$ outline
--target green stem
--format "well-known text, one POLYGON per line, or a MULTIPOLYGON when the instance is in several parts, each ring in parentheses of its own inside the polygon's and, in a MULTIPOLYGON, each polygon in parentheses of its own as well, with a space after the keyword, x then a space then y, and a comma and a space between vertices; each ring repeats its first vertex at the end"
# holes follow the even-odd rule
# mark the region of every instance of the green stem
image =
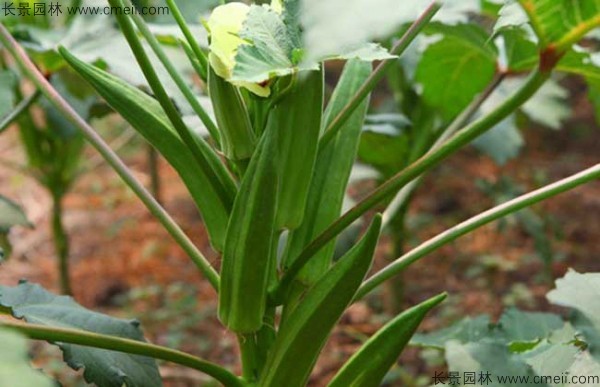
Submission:
POLYGON ((11 112, 0 120, 0 133, 7 129, 15 120, 19 118, 22 113, 28 110, 31 105, 36 101, 40 94, 37 90, 34 93, 25 99, 22 100, 11 112))
POLYGON ((207 80, 208 68, 208 62, 206 56, 188 26, 186 21, 174 0, 166 0, 167 5, 170 9, 173 16, 184 35, 190 47, 198 61, 203 71, 199 74, 203 80, 207 80))
MULTIPOLYGON (((355 95, 331 122, 325 130, 320 142, 319 146, 321 150, 335 137, 344 124, 357 108, 385 76, 386 72, 397 59, 393 58, 381 62, 367 79, 355 95)), ((397 43, 392 47, 391 53, 398 56, 402 54, 441 8, 441 5, 435 0, 414 23, 409 28, 397 43)))
POLYGON ((207 76, 205 73, 207 70, 202 67, 200 62, 197 58, 190 45, 185 40, 179 39, 178 41, 180 46, 182 47, 184 51, 196 73, 204 82, 207 76))
POLYGON ((52 192, 52 220, 51 220, 54 244, 58 261, 59 282, 61 291, 61 293, 68 295, 72 295, 72 290, 69 272, 69 239, 64 227, 63 220, 63 209, 62 205, 63 199, 63 194, 54 189, 52 192))
POLYGON ((3 25, 0 23, 0 40, 9 51, 16 61, 21 67, 25 75, 30 78, 43 95, 73 124, 79 129, 90 143, 104 158, 108 163, 166 229, 176 242, 180 245, 190 258, 206 276, 213 287, 218 290, 219 277, 216 271, 174 220, 133 175, 124 163, 86 121, 79 116, 75 111, 48 82, 3 25))
POLYGON ((242 365, 243 379, 249 383, 255 383, 258 377, 258 348, 256 340, 256 334, 252 333, 247 335, 239 334, 238 337, 238 341, 240 349, 242 365))
MULTIPOLYGON (((196 114, 200 119, 216 142, 219 143, 219 135, 217 127, 203 107, 200 104, 193 92, 165 53, 157 39, 150 30, 142 17, 137 14, 132 14, 132 18, 141 34, 146 40, 175 83, 186 99, 196 114)), ((125 6, 133 7, 130 0, 124 0, 125 6)))
POLYGON ((157 201, 159 203, 162 205, 161 181, 159 167, 159 153, 155 148, 148 144, 148 160, 150 177, 151 181, 150 186, 150 191, 157 201))
POLYGON ((34 324, 25 324, 16 322, 2 321, 0 326, 16 330, 32 339, 81 345, 89 347, 98 348, 145 356, 170 362, 200 371, 212 377, 228 387, 241 387, 246 386, 241 380, 227 370, 212 363, 186 353, 168 348, 140 341, 105 335, 80 330, 52 327, 34 324))
POLYGON ((370 278, 361 286, 355 298, 357 300, 363 297, 382 283, 395 275, 419 259, 464 235, 493 221, 539 202, 575 188, 581 185, 600 178, 600 163, 592 167, 569 177, 509 201, 477 215, 449 229, 415 248, 402 256, 370 278))
MULTIPOLYGON (((446 141, 460 129, 466 125, 473 116, 503 81, 507 73, 498 73, 492 81, 481 94, 479 94, 461 114, 445 129, 426 154, 430 154, 436 150, 446 141)), ((383 224, 383 229, 387 227, 396 212, 405 205, 421 181, 424 176, 420 176, 404 186, 390 203, 384 212, 382 220, 383 224)))
POLYGON ((275 303, 280 303, 289 289, 291 282, 308 261, 324 246, 365 213, 397 192, 403 187, 428 170, 434 167, 457 150, 473 141, 477 137, 493 127, 507 117, 532 96, 545 82, 550 77, 550 72, 544 72, 536 70, 519 90, 491 113, 472 123, 457 133, 433 152, 424 156, 397 174, 377 188, 369 195, 332 224, 306 247, 293 262, 292 266, 284 275, 279 285, 272 294, 272 298, 275 303))

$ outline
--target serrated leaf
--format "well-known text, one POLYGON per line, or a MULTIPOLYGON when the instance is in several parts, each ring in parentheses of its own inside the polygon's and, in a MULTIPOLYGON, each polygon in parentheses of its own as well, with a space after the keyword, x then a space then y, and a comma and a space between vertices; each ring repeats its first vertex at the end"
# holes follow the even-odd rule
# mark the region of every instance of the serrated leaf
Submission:
MULTIPOLYGON (((11 310, 13 316, 31 323, 56 327, 71 328, 126 338, 141 341, 145 341, 138 322, 134 320, 122 320, 89 310, 76 303, 71 297, 54 295, 48 292, 38 285, 31 284, 24 282, 15 287, 0 286, 0 305, 11 310)), ((55 343, 63 352, 65 362, 75 370, 84 369, 84 377, 87 382, 108 387, 145 387, 162 386, 160 375, 155 361, 150 358, 113 351, 63 343, 55 343)))
POLYGON ((444 34, 442 39, 428 46, 423 55, 418 65, 415 78, 423 87, 422 95, 425 101, 432 106, 440 110, 444 118, 450 120, 461 112, 472 100, 479 93, 486 87, 493 78, 496 70, 496 53, 494 47, 490 45, 487 33, 477 25, 460 25, 453 27, 438 26, 434 31, 444 34))
POLYGON ((53 387, 57 384, 37 370, 33 370, 30 365, 28 354, 29 349, 26 338, 15 332, 2 328, 0 331, 0 341, 2 344, 0 347, 0 385, 14 387, 53 387))
POLYGON ((232 81, 241 81, 259 83, 266 81, 273 77, 287 75, 294 72, 294 64, 291 58, 295 47, 287 32, 287 28, 280 15, 273 11, 270 7, 253 5, 249 10, 247 18, 239 35, 243 39, 249 44, 242 44, 238 49, 233 70, 232 81))
POLYGON ((564 52, 591 30, 600 26, 600 0, 518 0, 528 16, 531 24, 539 39, 542 47, 544 49, 552 46, 560 52, 564 52))
POLYGON ((556 330, 564 326, 564 321, 557 315, 548 313, 524 312, 514 308, 511 308, 503 313, 499 321, 500 328, 504 332, 509 343, 520 342, 533 342, 547 338, 556 330))
MULTIPOLYGON (((572 367, 577 355, 580 351, 576 346, 563 344, 553 345, 545 342, 528 353, 523 354, 523 357, 537 375, 552 376, 557 375, 561 375, 572 367)), ((551 387, 558 387, 563 386, 563 383, 552 383, 551 387)))
POLYGON ((600 310, 600 273, 590 273, 582 274, 570 269, 564 277, 556 281, 556 289, 550 291, 547 295, 548 300, 552 303, 560 306, 572 308, 577 312, 573 324, 578 330, 582 331, 591 351, 596 357, 600 359, 600 313, 597 312, 600 310))
POLYGON ((462 344, 457 341, 451 341, 446 344, 445 351, 446 358, 450 372, 457 372, 461 377, 467 373, 476 373, 475 382, 470 384, 475 384, 480 386, 511 387, 517 386, 521 387, 530 386, 548 386, 544 383, 536 383, 532 369, 524 360, 518 357, 512 356, 506 346, 501 343, 482 342, 462 344), (498 379, 498 376, 507 377, 529 377, 529 383, 509 380, 503 382, 498 379), (485 379, 488 374, 489 380, 485 379))
POLYGON ((5 231, 10 228, 14 226, 20 226, 31 227, 31 224, 23 210, 15 203, 9 199, 1 195, 0 196, 0 232, 5 231))
POLYGON ((443 349, 448 342, 452 340, 462 343, 466 343, 477 342, 485 338, 488 338, 495 328, 491 323, 489 316, 485 315, 481 315, 476 317, 467 317, 449 327, 433 332, 425 334, 416 334, 411 340, 411 345, 443 349))

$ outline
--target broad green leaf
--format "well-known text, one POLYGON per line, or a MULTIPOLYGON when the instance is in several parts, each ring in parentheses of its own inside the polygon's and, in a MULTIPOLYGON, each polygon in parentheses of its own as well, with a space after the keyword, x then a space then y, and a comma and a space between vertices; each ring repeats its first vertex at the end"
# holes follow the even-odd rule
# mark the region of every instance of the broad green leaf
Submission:
MULTIPOLYGON (((568 371, 572 367, 577 355, 581 352, 575 345, 559 344, 553 345, 546 342, 540 345, 533 350, 523 354, 523 357, 537 375, 552 376, 559 376, 568 371)), ((564 383, 552 383, 550 387, 555 387, 564 386, 564 383)))
POLYGON ((416 334, 411 341, 411 345, 443 349, 447 343, 453 340, 464 344, 469 343, 478 342, 485 338, 489 338, 495 328, 491 323, 488 315, 481 315, 473 318, 467 317, 447 328, 426 334, 416 334))
POLYGON ((28 356, 29 347, 26 338, 15 332, 2 328, 0 331, 0 341, 2 344, 0 347, 0 385, 14 387, 54 387, 56 384, 50 379, 38 371, 32 369, 30 363, 28 356))
POLYGON ((213 247, 219 251, 223 248, 227 225, 236 189, 230 175, 216 155, 204 141, 197 141, 204 153, 205 165, 199 165, 189 148, 185 145, 171 124, 157 101, 140 90, 101 70, 79 60, 62 48, 61 53, 72 67, 88 82, 95 88, 98 93, 165 157, 178 173, 187 187, 198 207, 206 224, 213 247))
POLYGON ((499 321, 500 328, 504 333, 509 344, 517 342, 535 342, 549 337, 551 333, 563 327, 564 323, 562 319, 557 315, 549 313, 524 312, 514 308, 511 308, 503 313, 499 321))
MULTIPOLYGON (((288 267, 298 255, 300 251, 337 218, 342 210, 344 196, 352 168, 356 155, 362 127, 369 102, 367 98, 347 121, 335 138, 323 149, 319 152, 308 196, 304 220, 301 226, 290 233, 287 249, 283 266, 288 267)), ((370 74, 372 68, 369 63, 351 59, 346 65, 326 110, 323 120, 324 127, 330 123, 353 96, 370 74)), ((299 276, 300 281, 305 282, 306 287, 313 284, 316 279, 329 268, 335 247, 335 242, 331 242, 313 257, 299 276)))
POLYGON ((370 267, 381 228, 381 216, 378 215, 360 242, 356 245, 343 257, 307 291, 304 297, 281 324, 279 332, 267 359, 263 374, 259 383, 260 387, 300 387, 305 385, 320 352, 334 326, 350 303, 370 267))
POLYGON ((521 5, 527 14, 531 25, 539 39, 542 49, 550 48, 555 49, 560 53, 564 52, 589 32, 595 28, 600 27, 600 0, 518 0, 521 5))
POLYGON ((564 277, 556 281, 556 288, 548 293, 547 297, 550 302, 557 305, 574 309, 576 312, 573 324, 583 335, 584 339, 589 346, 589 349, 596 358, 600 360, 600 313, 597 312, 600 310, 600 273, 593 273, 581 274, 571 269, 564 277))
POLYGON ((443 38, 439 41, 428 46, 419 63, 416 72, 416 81, 423 85, 423 97, 425 101, 435 108, 439 109, 445 119, 451 119, 460 113, 492 80, 496 70, 496 52, 494 47, 490 44, 488 35, 484 30, 475 25, 461 25, 452 27, 436 26, 435 31, 443 34, 443 38))
MULTIPOLYGON (((11 310, 13 316, 31 323, 40 324, 55 327, 71 328, 126 338, 141 341, 145 341, 138 322, 134 320, 124 320, 91 311, 79 305, 70 297, 53 295, 38 285, 31 284, 24 282, 15 287, 0 286, 0 305, 11 310)), ((161 380, 156 363, 153 359, 141 356, 65 343, 55 343, 63 352, 65 362, 71 367, 76 370, 84 368, 84 378, 89 383, 95 383, 100 386, 115 386, 145 387, 162 386, 161 380)))
POLYGON ((233 331, 246 333, 258 331, 262 326, 267 303, 267 290, 276 266, 273 246, 276 235, 277 196, 279 183, 277 165, 277 144, 279 132, 275 128, 271 128, 264 135, 244 175, 239 192, 235 200, 227 232, 222 262, 219 296, 219 317, 222 323, 233 331))
POLYGON ((530 40, 526 31, 521 28, 506 28, 501 31, 500 34, 502 38, 504 59, 506 68, 506 71, 518 72, 531 70, 537 66, 539 59, 538 47, 534 41, 530 40))
POLYGON ((375 333, 345 364, 328 385, 330 387, 378 387, 388 371, 393 365, 427 313, 445 299, 446 295, 442 294, 428 300, 400 314, 375 333))
POLYGON ((450 341, 446 344, 445 351, 446 359, 448 364, 449 372, 457 372, 461 379, 467 373, 475 374, 475 383, 470 383, 480 386, 510 387, 543 386, 548 386, 544 383, 536 383, 533 378, 534 374, 530 366, 522 359, 511 355, 507 347, 501 343, 485 342, 469 343, 463 344, 457 341, 450 341), (521 381, 498 380, 498 376, 505 377, 529 377, 529 383, 521 381), (484 378, 489 375, 489 380, 484 378))

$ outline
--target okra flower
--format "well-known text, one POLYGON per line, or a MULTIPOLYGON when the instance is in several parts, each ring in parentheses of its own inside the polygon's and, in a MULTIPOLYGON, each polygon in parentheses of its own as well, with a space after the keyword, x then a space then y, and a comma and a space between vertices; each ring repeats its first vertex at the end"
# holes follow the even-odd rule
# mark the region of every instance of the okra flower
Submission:
MULTIPOLYGON (((251 7, 241 2, 234 2, 222 5, 214 9, 206 25, 210 35, 210 45, 209 62, 216 74, 239 87, 243 87, 255 94, 262 97, 268 97, 270 94, 270 88, 268 84, 233 80, 233 70, 236 64, 236 57, 239 47, 243 45, 252 44, 240 37, 240 33, 247 18, 251 7)), ((283 7, 281 0, 273 0, 270 6, 265 6, 281 15, 283 7)))

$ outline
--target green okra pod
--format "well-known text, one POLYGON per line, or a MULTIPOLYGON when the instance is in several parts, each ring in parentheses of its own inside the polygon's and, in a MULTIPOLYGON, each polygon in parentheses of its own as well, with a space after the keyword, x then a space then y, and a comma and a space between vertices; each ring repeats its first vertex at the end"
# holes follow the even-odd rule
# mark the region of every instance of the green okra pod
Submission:
POLYGON ((276 233, 275 222, 277 199, 278 179, 276 165, 276 145, 277 131, 267 131, 262 138, 242 180, 239 192, 235 200, 227 232, 223 257, 219 298, 219 317, 225 326, 238 333, 256 332, 261 328, 266 309, 267 289, 275 268, 273 243, 276 233))
POLYGON ((291 312, 288 318, 283 321, 273 347, 270 352, 259 385, 263 387, 298 387, 305 386, 307 380, 321 350, 336 323, 350 303, 354 295, 370 268, 381 227, 381 216, 377 215, 362 240, 358 243, 310 288, 298 304, 291 312))
POLYGON ((253 130, 248 111, 243 99, 237 87, 228 82, 216 74, 212 68, 209 68, 208 75, 208 87, 209 93, 213 106, 220 135, 222 152, 230 160, 237 161, 250 159, 255 149, 257 140, 253 130))

